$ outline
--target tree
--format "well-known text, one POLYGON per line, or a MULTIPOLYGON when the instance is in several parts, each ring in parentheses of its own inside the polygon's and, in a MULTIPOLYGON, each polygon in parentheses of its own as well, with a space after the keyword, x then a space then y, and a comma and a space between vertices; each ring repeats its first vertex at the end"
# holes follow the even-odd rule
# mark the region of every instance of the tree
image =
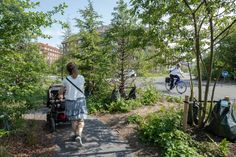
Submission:
POLYGON ((204 1, 197 0, 197 1, 190 0, 174 1, 175 0, 166 1, 144 0, 145 1, 136 0, 132 0, 132 4, 134 13, 138 14, 144 23, 150 25, 150 29, 157 32, 159 35, 158 37, 168 41, 175 42, 178 46, 182 48, 182 52, 189 53, 193 53, 194 57, 192 58, 196 60, 197 66, 198 88, 198 99, 201 103, 202 99, 202 70, 201 65, 203 65, 203 70, 206 70, 208 75, 207 78, 207 83, 205 88, 204 99, 204 104, 200 103, 200 108, 203 109, 199 111, 199 127, 203 127, 205 122, 208 95, 209 91, 209 86, 211 81, 212 71, 214 56, 214 50, 220 40, 225 37, 229 34, 232 27, 236 22, 236 18, 231 14, 234 13, 236 8, 235 5, 236 5, 234 0, 224 1, 202 0, 204 1), (210 59, 209 64, 206 65, 202 60, 203 56, 209 53, 210 59), (206 49, 204 48, 210 44, 209 48, 206 49))
POLYGON ((43 12, 38 12, 30 11, 28 10, 35 8, 38 4, 39 6, 39 2, 32 2, 29 0, 1 0, 0 3, 0 26, 1 24, 0 31, 0 50, 1 52, 5 52, 8 50, 16 50, 21 48, 24 44, 26 42, 33 39, 35 39, 39 36, 46 37, 48 36, 42 33, 42 27, 47 27, 51 25, 53 23, 57 20, 53 20, 52 16, 57 13, 59 12, 63 13, 63 9, 67 6, 65 4, 61 4, 58 6, 54 8, 54 10, 45 13, 43 12))
POLYGON ((68 37, 71 37, 73 35, 71 23, 70 22, 68 18, 67 20, 65 30, 63 33, 63 41, 67 41, 66 40, 70 38, 68 37))
MULTIPOLYGON (((40 36, 45 38, 45 36, 41 30, 43 26, 44 27, 50 26, 54 22, 52 16, 58 12, 62 11, 65 5, 60 5, 53 10, 45 13, 41 12, 30 11, 40 3, 35 3, 28 0, 0 0, 0 53, 0 69, 1 67, 0 76, 0 89, 1 87, 0 96, 0 115, 3 112, 7 112, 9 108, 14 107, 11 102, 18 102, 24 108, 32 108, 33 101, 32 96, 38 89, 41 89, 41 83, 43 75, 46 73, 46 65, 43 58, 39 53, 39 50, 36 45, 32 41, 40 36), (6 106, 2 105, 6 103, 6 106)), ((19 116, 24 111, 16 109, 11 115, 16 115, 16 113, 20 112, 19 116)))
POLYGON ((81 13, 82 19, 76 19, 77 25, 80 30, 79 35, 79 39, 77 40, 78 46, 78 48, 74 55, 78 60, 77 61, 78 65, 86 79, 86 93, 89 95, 93 94, 98 91, 99 91, 100 86, 102 89, 102 85, 105 80, 106 76, 108 72, 108 62, 107 57, 105 52, 104 54, 101 48, 102 47, 101 40, 102 42, 101 36, 102 34, 97 30, 102 26, 102 22, 98 19, 100 19, 100 17, 94 9, 91 1, 89 0, 88 2, 88 6, 83 10, 79 10, 80 15, 81 13))
MULTIPOLYGON (((235 47, 236 43, 236 31, 235 27, 232 34, 231 34, 223 39, 219 42, 219 46, 216 48, 215 53, 214 66, 213 70, 212 75, 213 78, 217 78, 221 76, 221 72, 224 70, 227 70, 230 74, 230 78, 233 79, 235 74, 234 73, 236 65, 235 61, 236 59, 235 47)), ((209 54, 207 57, 203 59, 203 60, 205 64, 209 64, 210 58, 209 54)), ((203 73, 203 77, 206 78, 207 78, 207 73, 203 73)))
POLYGON ((107 33, 107 38, 106 40, 110 42, 112 55, 113 57, 113 68, 115 73, 118 73, 118 76, 120 80, 120 85, 119 85, 121 96, 125 97, 125 93, 126 75, 128 70, 133 68, 138 59, 138 55, 139 51, 137 51, 136 46, 136 42, 137 44, 135 31, 137 30, 136 19, 135 17, 132 17, 127 5, 124 1, 125 0, 119 0, 117 3, 117 7, 114 8, 114 12, 112 13, 113 17, 112 21, 111 22, 111 27, 107 33))

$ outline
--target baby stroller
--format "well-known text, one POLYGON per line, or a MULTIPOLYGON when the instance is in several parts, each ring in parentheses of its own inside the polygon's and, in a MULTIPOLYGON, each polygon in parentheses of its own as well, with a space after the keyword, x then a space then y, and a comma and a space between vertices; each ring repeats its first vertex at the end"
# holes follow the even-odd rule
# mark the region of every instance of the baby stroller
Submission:
POLYGON ((54 84, 49 87, 48 92, 47 107, 50 108, 49 112, 47 114, 47 122, 49 126, 51 132, 54 132, 56 129, 56 125, 60 124, 61 123, 65 123, 69 122, 67 117, 65 113, 65 99, 62 100, 58 99, 58 93, 62 86, 61 84, 54 84))

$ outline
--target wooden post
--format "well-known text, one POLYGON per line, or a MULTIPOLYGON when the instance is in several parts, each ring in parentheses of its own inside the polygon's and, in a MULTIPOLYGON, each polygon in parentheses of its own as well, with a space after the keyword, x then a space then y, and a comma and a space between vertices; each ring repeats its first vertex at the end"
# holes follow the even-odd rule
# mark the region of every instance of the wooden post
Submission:
POLYGON ((185 132, 187 128, 188 113, 189 107, 189 96, 186 95, 185 97, 184 106, 183 123, 183 128, 185 132))

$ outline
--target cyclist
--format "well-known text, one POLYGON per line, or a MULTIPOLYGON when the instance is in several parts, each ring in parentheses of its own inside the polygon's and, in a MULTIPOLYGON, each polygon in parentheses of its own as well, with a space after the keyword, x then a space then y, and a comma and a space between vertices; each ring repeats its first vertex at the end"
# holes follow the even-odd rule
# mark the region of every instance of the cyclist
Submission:
POLYGON ((182 72, 180 68, 180 64, 178 63, 175 67, 170 69, 170 75, 171 81, 170 90, 174 88, 174 78, 176 78, 175 84, 175 86, 177 82, 181 80, 180 79, 179 75, 182 75, 180 76, 184 77, 182 72))

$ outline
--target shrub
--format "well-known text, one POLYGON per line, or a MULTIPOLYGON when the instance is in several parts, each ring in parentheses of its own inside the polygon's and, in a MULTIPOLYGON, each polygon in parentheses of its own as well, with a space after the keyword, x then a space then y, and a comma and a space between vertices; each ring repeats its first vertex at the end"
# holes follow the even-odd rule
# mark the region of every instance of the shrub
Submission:
POLYGON ((192 141, 191 137, 187 134, 180 130, 174 129, 173 131, 169 132, 163 133, 160 135, 160 139, 158 144, 163 148, 165 149, 165 156, 171 156, 175 157, 182 156, 189 156, 199 157, 201 156, 197 151, 195 147, 191 147, 191 143, 192 141))
POLYGON ((3 130, 5 129, 0 129, 0 138, 5 136, 9 135, 9 131, 3 130))
POLYGON ((155 88, 151 88, 151 87, 145 90, 146 91, 141 91, 140 99, 142 104, 145 105, 152 105, 158 101, 162 96, 160 92, 158 92, 155 88))
POLYGON ((128 122, 129 123, 140 124, 143 119, 140 115, 136 114, 132 114, 134 115, 130 115, 127 120, 128 122))
POLYGON ((183 156, 201 156, 196 150, 196 148, 190 146, 192 141, 191 137, 187 134, 180 130, 179 131, 181 124, 181 118, 182 112, 178 110, 179 111, 177 111, 173 109, 168 110, 164 109, 161 111, 147 116, 145 122, 141 124, 139 131, 140 136, 143 141, 146 141, 152 144, 159 145, 162 149, 163 147, 163 154, 166 156, 176 156, 174 157, 183 156))
POLYGON ((108 107, 111 102, 111 94, 110 89, 107 85, 103 85, 105 86, 98 91, 93 93, 93 95, 89 96, 87 100, 87 104, 88 110, 90 113, 103 112, 107 111, 108 109, 108 107))
POLYGON ((89 113, 93 113, 100 112, 104 111, 106 107, 106 104, 101 103, 103 102, 96 101, 93 99, 88 99, 87 102, 87 106, 89 113))
POLYGON ((182 111, 173 109, 169 110, 163 109, 159 112, 150 114, 142 121, 140 125, 139 132, 140 137, 143 141, 148 142, 151 144, 160 146, 162 148, 164 156, 171 157, 191 156, 198 157, 203 156, 207 156, 212 157, 210 156, 220 157, 227 156, 228 152, 228 141, 222 140, 218 145, 215 141, 209 142, 205 142, 207 141, 201 142, 195 141, 190 135, 186 133, 181 130, 181 124, 182 120, 181 119, 182 111))
POLYGON ((166 101, 169 102, 182 103, 183 101, 182 97, 172 96, 168 96, 170 95, 166 96, 166 101))
POLYGON ((132 109, 132 105, 131 107, 130 104, 125 101, 127 100, 122 99, 121 100, 114 102, 112 102, 109 106, 109 111, 112 112, 128 112, 132 109))
POLYGON ((135 99, 127 100, 122 99, 115 102, 112 102, 108 107, 109 112, 127 112, 131 111, 131 110, 136 108, 142 106, 142 105, 139 99, 135 99))
POLYGON ((181 113, 180 111, 176 111, 173 109, 168 110, 163 109, 163 110, 156 113, 153 113, 147 116, 144 123, 142 125, 141 123, 140 129, 139 131, 141 136, 144 141, 147 141, 151 143, 157 144, 161 137, 160 136, 162 133, 171 132, 179 127, 181 123, 181 113))
POLYGON ((223 156, 227 156, 229 151, 228 144, 230 143, 225 139, 223 139, 219 144, 219 148, 222 153, 225 155, 223 156))
POLYGON ((0 102, 0 115, 6 115, 9 119, 14 120, 20 118, 22 114, 24 114, 27 110, 27 106, 26 108, 25 102, 20 102, 11 101, 7 102, 0 102))

